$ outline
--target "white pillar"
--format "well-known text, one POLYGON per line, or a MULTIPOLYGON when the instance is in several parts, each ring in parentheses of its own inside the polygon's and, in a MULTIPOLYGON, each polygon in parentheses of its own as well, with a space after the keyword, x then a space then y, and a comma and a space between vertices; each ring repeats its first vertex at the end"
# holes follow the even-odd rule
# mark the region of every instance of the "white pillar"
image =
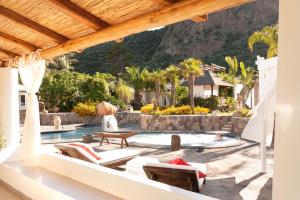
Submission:
POLYGON ((18 81, 18 73, 17 69, 13 68, 0 68, 0 128, 2 129, 2 133, 6 136, 9 148, 14 148, 19 145, 20 141, 19 120, 19 99, 18 94, 19 90, 18 81))
POLYGON ((300 43, 300 11, 299 13, 300 4, 300 0, 280 0, 279 21, 279 56, 278 79, 277 102, 276 124, 275 141, 275 151, 273 197, 274 200, 299 200, 300 198, 299 182, 300 178, 300 81, 300 59, 300 49, 299 51, 300 43))

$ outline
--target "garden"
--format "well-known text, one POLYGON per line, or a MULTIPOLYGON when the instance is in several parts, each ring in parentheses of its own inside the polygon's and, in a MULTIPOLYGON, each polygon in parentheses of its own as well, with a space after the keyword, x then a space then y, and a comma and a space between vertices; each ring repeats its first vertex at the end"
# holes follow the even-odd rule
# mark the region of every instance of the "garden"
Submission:
MULTIPOLYGON (((245 117, 249 117, 251 113, 246 103, 249 94, 257 82, 257 77, 256 70, 252 67, 245 65, 243 61, 239 61, 237 57, 225 56, 227 70, 217 74, 221 79, 233 85, 242 84, 242 89, 235 99, 231 91, 227 90, 222 91, 219 96, 211 96, 207 98, 194 97, 194 92, 195 88, 194 84, 196 77, 203 76, 204 72, 204 61, 194 58, 188 58, 176 64, 171 64, 164 69, 152 70, 156 68, 132 66, 125 67, 125 70, 121 71, 117 74, 103 73, 88 74, 76 72, 72 69, 72 61, 66 55, 55 59, 48 63, 48 68, 39 92, 39 98, 48 112, 74 112, 82 116, 91 116, 96 115, 95 105, 103 101, 106 101, 118 107, 119 111, 125 110, 127 105, 133 106, 134 110, 140 110, 143 114, 162 115, 188 115, 197 114, 204 115, 215 114, 225 115, 223 114, 245 117), (160 106, 158 100, 162 94, 167 94, 170 100, 170 105, 167 107, 160 106), (147 105, 143 100, 143 93, 152 91, 155 95, 151 103, 147 105)), ((265 43, 269 48, 267 55, 269 57, 276 54, 277 48, 265 37, 271 33, 276 33, 277 25, 269 27, 265 27, 262 31, 253 33, 248 40, 250 50, 252 50, 255 44, 261 42, 265 43)))

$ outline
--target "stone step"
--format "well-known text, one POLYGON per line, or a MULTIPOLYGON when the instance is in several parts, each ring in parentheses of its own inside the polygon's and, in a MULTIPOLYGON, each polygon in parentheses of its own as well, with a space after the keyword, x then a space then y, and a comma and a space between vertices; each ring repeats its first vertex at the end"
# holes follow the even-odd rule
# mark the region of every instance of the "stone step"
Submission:
POLYGON ((227 128, 224 127, 221 129, 222 131, 231 132, 232 128, 227 128))

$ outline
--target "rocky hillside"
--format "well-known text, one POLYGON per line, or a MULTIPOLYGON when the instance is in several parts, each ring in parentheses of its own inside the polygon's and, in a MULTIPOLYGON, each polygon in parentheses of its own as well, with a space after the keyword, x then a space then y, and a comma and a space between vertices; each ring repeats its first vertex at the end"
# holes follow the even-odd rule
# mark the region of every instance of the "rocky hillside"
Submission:
POLYGON ((109 72, 119 72, 127 65, 132 65, 149 66, 153 68, 165 67, 172 63, 176 63, 186 58, 191 57, 201 58, 208 63, 212 62, 221 65, 225 65, 224 61, 224 57, 228 55, 235 56, 249 64, 253 65, 257 54, 264 55, 265 46, 258 45, 254 53, 250 53, 247 47, 247 39, 251 33, 262 28, 262 27, 276 23, 278 19, 278 0, 256 0, 256 1, 239 7, 209 15, 209 20, 204 23, 195 23, 190 20, 168 26, 156 31, 148 31, 128 37, 121 43, 112 42, 90 48, 79 54, 74 54, 77 61, 75 65, 75 70, 91 73, 96 71, 109 72))

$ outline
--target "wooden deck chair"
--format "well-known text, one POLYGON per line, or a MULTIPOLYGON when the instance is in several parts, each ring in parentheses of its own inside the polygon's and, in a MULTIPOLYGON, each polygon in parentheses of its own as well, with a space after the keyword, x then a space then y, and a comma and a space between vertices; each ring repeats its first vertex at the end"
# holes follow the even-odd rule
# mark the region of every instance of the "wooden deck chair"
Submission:
POLYGON ((96 152, 90 147, 82 143, 71 143, 73 144, 77 144, 82 145, 86 147, 94 154, 98 157, 98 159, 93 156, 88 152, 82 148, 78 146, 72 146, 69 144, 56 144, 55 147, 61 151, 63 155, 69 156, 70 157, 75 158, 89 162, 91 162, 105 167, 114 168, 118 167, 125 164, 130 160, 134 158, 139 155, 139 152, 134 150, 121 149, 111 150, 103 152, 98 153, 96 152))
POLYGON ((206 173, 206 164, 190 163, 192 166, 175 165, 171 164, 163 163, 147 163, 147 164, 143 166, 143 168, 148 178, 152 180, 160 182, 177 187, 191 191, 199 193, 201 188, 202 188, 203 184, 205 184, 205 178, 199 179, 198 176, 198 172, 199 170, 204 173, 206 173))

